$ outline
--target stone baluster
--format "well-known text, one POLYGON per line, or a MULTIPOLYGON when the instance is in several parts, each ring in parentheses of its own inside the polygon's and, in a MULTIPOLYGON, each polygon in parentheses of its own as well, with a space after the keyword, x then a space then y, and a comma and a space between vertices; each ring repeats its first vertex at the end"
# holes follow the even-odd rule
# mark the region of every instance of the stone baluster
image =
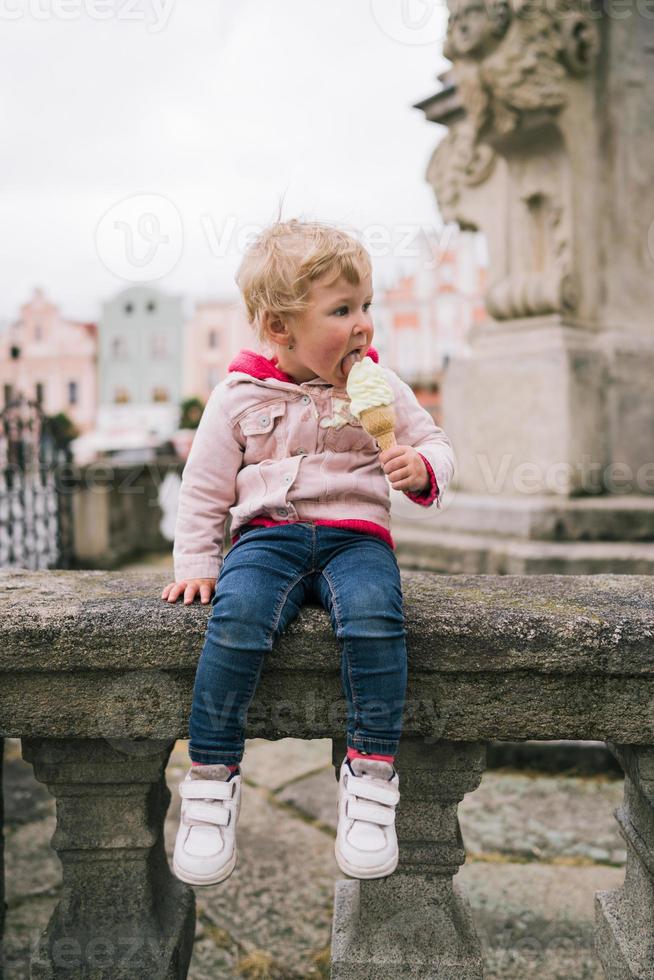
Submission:
POLYGON ((177 879, 169 869, 164 848, 163 825, 170 798, 164 772, 174 741, 157 741, 109 743, 100 739, 23 739, 23 757, 32 764, 36 776, 56 798, 57 824, 52 840, 63 867, 63 894, 42 937, 30 957, 31 980, 119 980, 180 980, 187 975, 194 937, 195 909, 193 891, 177 879))
POLYGON ((643 980, 654 977, 654 747, 607 744, 623 768, 625 775, 624 801, 615 813, 622 834, 627 844, 627 860, 624 884, 617 890, 597 893, 595 899, 596 922, 597 926, 596 948, 606 976, 610 980, 643 980))
MULTIPOLYGON (((467 903, 451 880, 466 859, 457 814, 458 803, 479 785, 485 765, 485 743, 427 742, 424 738, 403 736, 397 761, 401 797, 396 814, 400 861, 395 872, 386 878, 369 880, 344 879, 336 884, 332 945, 332 980, 400 980, 422 976, 435 980, 478 980, 483 977, 481 950, 467 903)), ((333 760, 338 774, 345 751, 344 742, 335 742, 333 760)))

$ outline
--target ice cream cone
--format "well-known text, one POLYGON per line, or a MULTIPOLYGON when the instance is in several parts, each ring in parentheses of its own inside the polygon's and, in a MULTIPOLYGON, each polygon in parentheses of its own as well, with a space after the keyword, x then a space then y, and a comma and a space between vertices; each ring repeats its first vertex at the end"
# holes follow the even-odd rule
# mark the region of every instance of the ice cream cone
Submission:
POLYGON ((387 404, 366 409, 361 412, 359 417, 363 428, 377 441, 379 448, 383 451, 396 444, 394 429, 395 425, 395 412, 392 404, 387 404))

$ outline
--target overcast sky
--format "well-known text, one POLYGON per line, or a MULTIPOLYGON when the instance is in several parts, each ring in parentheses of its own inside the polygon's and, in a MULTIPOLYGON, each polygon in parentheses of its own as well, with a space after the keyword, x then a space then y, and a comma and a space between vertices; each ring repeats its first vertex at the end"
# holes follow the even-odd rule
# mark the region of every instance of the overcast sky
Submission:
POLYGON ((441 54, 445 14, 442 2, 411 0, 142 0, 0 0, 0 118, 4 144, 1 158, 0 319, 13 318, 36 284, 41 285, 68 317, 97 320, 101 301, 132 282, 148 280, 191 301, 234 292, 233 275, 247 234, 273 218, 283 197, 285 216, 322 217, 378 236, 377 282, 410 263, 409 230, 417 242, 421 228, 440 228, 434 196, 423 177, 430 155, 445 131, 410 106, 437 89, 436 75, 448 65, 441 54))

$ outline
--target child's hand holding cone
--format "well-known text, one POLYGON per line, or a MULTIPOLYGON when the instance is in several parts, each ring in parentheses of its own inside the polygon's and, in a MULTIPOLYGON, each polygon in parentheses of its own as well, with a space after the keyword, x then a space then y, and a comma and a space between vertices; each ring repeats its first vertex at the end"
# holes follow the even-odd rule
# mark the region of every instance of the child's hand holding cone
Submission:
POLYGON ((418 451, 410 446, 405 446, 396 444, 380 453, 379 459, 393 489, 400 491, 421 492, 426 491, 430 483, 428 472, 422 457, 418 451))
POLYGON ((359 418, 365 430, 376 439, 381 451, 379 460, 394 489, 421 492, 429 483, 429 476, 421 455, 412 446, 400 446, 396 444, 395 433, 394 393, 381 367, 368 357, 352 365, 347 377, 347 391, 351 401, 351 413, 359 418))

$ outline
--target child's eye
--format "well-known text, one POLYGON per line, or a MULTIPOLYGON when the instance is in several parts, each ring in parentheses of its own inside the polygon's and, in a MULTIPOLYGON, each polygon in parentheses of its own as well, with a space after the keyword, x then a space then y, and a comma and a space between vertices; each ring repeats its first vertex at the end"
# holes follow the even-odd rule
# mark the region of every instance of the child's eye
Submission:
POLYGON ((367 312, 370 308, 372 306, 372 302, 368 302, 364 304, 364 310, 367 312))
POLYGON ((335 314, 338 315, 345 315, 349 312, 349 308, 346 306, 341 306, 335 310, 335 314))

